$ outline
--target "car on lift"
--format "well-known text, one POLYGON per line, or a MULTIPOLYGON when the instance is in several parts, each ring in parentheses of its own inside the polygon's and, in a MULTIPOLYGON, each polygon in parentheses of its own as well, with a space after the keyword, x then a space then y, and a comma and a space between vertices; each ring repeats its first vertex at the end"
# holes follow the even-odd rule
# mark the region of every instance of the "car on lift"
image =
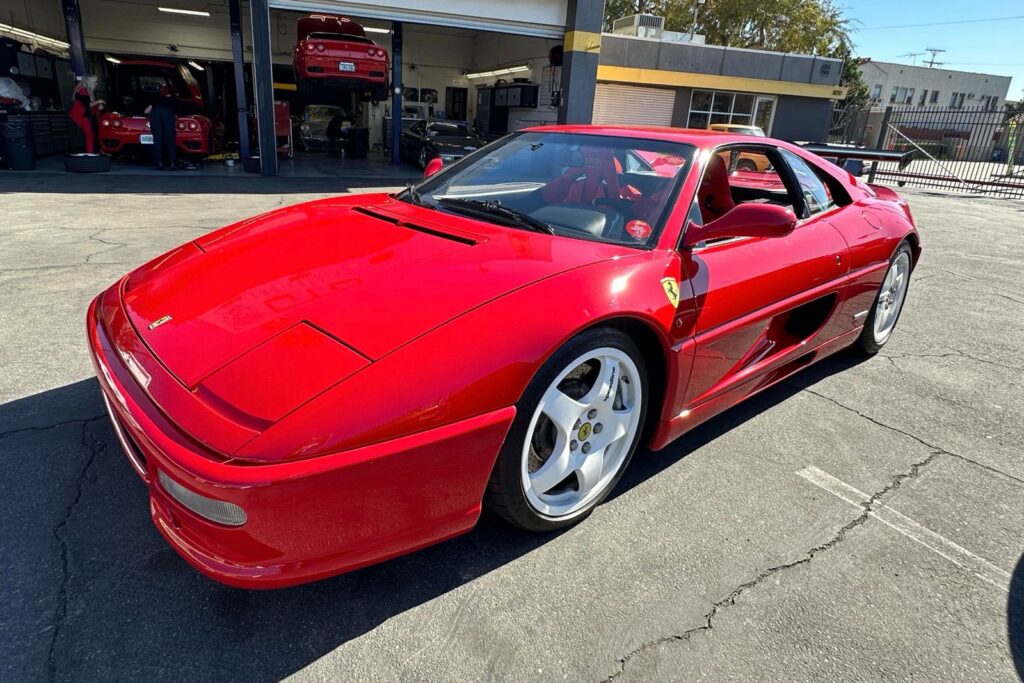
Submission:
POLYGON ((582 521, 613 490, 639 446, 657 451, 719 413, 845 348, 874 355, 892 338, 922 248, 907 201, 889 188, 864 183, 820 156, 781 140, 703 131, 621 126, 548 126, 513 133, 445 168, 432 159, 425 180, 400 192, 335 196, 286 207, 199 236, 127 274, 91 302, 86 323, 91 355, 117 438, 148 492, 150 516, 169 544, 200 572, 232 586, 270 588, 311 581, 423 548, 473 529, 484 505, 515 526, 544 533, 582 521), (765 155, 773 166, 760 186, 734 185, 728 160, 743 153, 765 155))
POLYGON ((298 41, 293 50, 293 63, 297 85, 301 93, 314 93, 317 89, 325 87, 354 87, 368 91, 371 101, 382 101, 388 98, 388 82, 389 56, 386 50, 367 37, 363 26, 344 16, 313 14, 298 20, 297 27, 298 41))
POLYGON ((153 136, 145 109, 155 101, 164 86, 168 87, 179 103, 180 112, 176 119, 176 146, 179 152, 188 157, 201 158, 213 153, 220 134, 215 120, 206 114, 206 105, 198 82, 186 65, 153 59, 122 59, 112 65, 109 100, 113 107, 100 116, 98 136, 101 151, 113 155, 117 155, 142 152, 153 144, 153 136))
POLYGON ((421 168, 425 168, 431 159, 440 158, 446 164, 452 163, 475 151, 487 143, 478 135, 470 123, 458 121, 434 121, 422 120, 402 128, 400 153, 405 161, 416 164, 421 168))

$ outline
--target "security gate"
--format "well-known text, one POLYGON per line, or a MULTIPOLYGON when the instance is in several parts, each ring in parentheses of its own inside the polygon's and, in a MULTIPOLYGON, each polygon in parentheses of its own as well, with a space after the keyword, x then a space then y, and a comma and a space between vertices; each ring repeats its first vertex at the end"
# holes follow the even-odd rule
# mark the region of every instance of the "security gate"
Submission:
POLYGON ((837 110, 834 114, 828 142, 913 152, 913 160, 905 169, 899 169, 895 162, 880 162, 873 167, 869 178, 874 181, 1012 198, 1024 198, 1024 114, 1013 114, 985 107, 964 108, 890 107, 884 110, 837 110))

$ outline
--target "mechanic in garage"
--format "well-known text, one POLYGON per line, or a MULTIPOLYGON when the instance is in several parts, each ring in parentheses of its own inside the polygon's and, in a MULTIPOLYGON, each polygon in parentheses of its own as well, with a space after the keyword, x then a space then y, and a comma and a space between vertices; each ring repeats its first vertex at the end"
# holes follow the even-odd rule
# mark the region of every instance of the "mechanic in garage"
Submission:
POLYGON ((85 141, 85 151, 90 154, 95 153, 95 139, 96 135, 95 126, 94 110, 103 106, 104 100, 95 100, 95 91, 98 81, 97 75, 87 74, 81 78, 80 82, 74 91, 74 98, 69 115, 74 124, 82 131, 85 141))
POLYGON ((171 170, 177 170, 176 150, 176 116, 178 105, 178 101, 174 96, 170 86, 165 80, 156 99, 146 110, 149 117, 151 131, 153 135, 153 157, 155 166, 159 170, 165 170, 164 161, 169 162, 167 167, 171 170))

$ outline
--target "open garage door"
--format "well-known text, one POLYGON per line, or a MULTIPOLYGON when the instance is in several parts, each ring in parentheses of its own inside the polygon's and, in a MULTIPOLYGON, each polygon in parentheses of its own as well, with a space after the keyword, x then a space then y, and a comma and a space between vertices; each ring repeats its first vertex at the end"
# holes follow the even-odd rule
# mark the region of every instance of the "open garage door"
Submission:
POLYGON ((567 0, 523 0, 513 3, 502 0, 471 0, 450 4, 451 12, 440 11, 436 1, 428 0, 381 1, 375 2, 340 0, 271 0, 270 7, 307 12, 325 12, 385 20, 463 28, 559 39, 563 38, 567 13, 567 0))
POLYGON ((674 90, 603 83, 597 83, 593 114, 593 124, 628 125, 644 125, 671 126, 676 94, 674 90))

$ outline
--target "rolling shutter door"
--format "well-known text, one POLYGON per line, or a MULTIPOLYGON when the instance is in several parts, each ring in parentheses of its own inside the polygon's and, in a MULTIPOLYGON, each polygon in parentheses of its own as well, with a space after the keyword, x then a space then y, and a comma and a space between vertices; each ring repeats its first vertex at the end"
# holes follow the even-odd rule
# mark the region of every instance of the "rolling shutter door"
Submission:
POLYGON ((671 126, 676 92, 671 89, 653 88, 604 83, 597 83, 592 121, 594 124, 671 126))

